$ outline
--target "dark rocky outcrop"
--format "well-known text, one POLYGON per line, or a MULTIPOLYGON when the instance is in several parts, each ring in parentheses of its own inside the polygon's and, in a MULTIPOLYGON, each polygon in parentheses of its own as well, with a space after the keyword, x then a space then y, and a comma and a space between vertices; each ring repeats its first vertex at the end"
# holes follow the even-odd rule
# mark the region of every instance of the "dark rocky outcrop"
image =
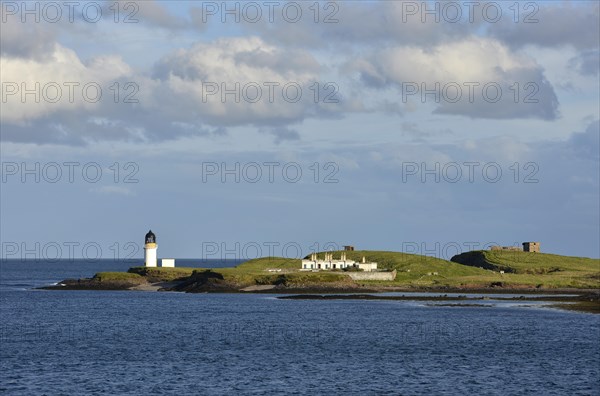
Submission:
POLYGON ((194 271, 191 276, 181 281, 177 284, 169 288, 163 289, 167 291, 180 291, 193 293, 214 292, 237 292, 239 287, 226 281, 225 280, 222 274, 207 270, 204 271, 194 271))
POLYGON ((484 252, 482 251, 470 251, 463 253, 459 254, 452 257, 450 261, 461 264, 485 269, 495 271, 503 271, 507 273, 511 273, 515 272, 513 268, 506 266, 501 265, 488 261, 484 252))
POLYGON ((66 279, 56 285, 42 287, 39 289, 56 290, 124 290, 128 290, 132 287, 139 285, 139 282, 134 282, 123 280, 109 280, 111 281, 103 280, 95 277, 93 278, 71 279, 66 279))

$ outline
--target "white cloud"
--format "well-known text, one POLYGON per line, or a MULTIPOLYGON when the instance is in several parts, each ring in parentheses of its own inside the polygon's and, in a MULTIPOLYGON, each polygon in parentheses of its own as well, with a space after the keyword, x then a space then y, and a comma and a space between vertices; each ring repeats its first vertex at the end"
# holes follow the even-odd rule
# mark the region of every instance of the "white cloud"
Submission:
POLYGON ((66 111, 88 110, 98 108, 103 102, 113 100, 111 87, 114 82, 130 74, 132 70, 117 56, 106 56, 94 58, 87 62, 82 61, 75 52, 56 43, 51 54, 45 60, 5 56, 0 59, 0 67, 2 71, 2 102, 3 109, 0 120, 4 122, 22 124, 50 114, 66 111))
POLYGON ((154 75, 160 83, 161 97, 167 99, 160 102, 160 106, 175 106, 177 112, 190 119, 217 126, 252 125, 273 127, 298 122, 309 116, 317 116, 333 109, 343 109, 343 105, 323 105, 323 98, 314 96, 316 91, 321 92, 325 82, 320 80, 320 65, 310 53, 303 50, 288 50, 269 44, 257 37, 243 38, 222 38, 212 43, 198 43, 188 49, 181 49, 160 60, 155 67, 154 75), (235 94, 226 94, 231 89, 235 94))
POLYGON ((543 47, 555 47, 572 46, 579 49, 597 48, 600 41, 598 33, 600 28, 600 5, 593 1, 572 2, 533 2, 529 5, 522 4, 520 9, 521 13, 519 22, 515 23, 513 18, 503 19, 500 23, 492 25, 489 31, 490 35, 499 39, 509 45, 518 47, 531 44, 543 47), (526 18, 530 22, 525 22, 526 18))
POLYGON ((543 70, 532 58, 520 53, 515 53, 499 41, 493 39, 477 37, 472 37, 459 41, 427 49, 413 46, 399 46, 377 50, 367 57, 351 62, 351 67, 360 73, 365 84, 379 88, 384 88, 394 84, 403 93, 402 102, 414 101, 435 104, 437 113, 466 115, 475 118, 532 118, 552 119, 557 116, 558 101, 553 88, 544 76, 543 70), (438 97, 424 93, 431 90, 438 93, 438 97))

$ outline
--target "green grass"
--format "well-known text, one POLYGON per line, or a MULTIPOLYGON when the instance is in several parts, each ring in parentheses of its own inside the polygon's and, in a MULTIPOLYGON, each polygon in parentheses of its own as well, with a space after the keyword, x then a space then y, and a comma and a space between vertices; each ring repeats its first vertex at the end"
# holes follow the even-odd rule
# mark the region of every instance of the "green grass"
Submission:
POLYGON ((145 282, 145 278, 138 274, 125 272, 99 272, 93 277, 101 282, 110 281, 124 281, 136 283, 141 283, 145 282))
POLYGON ((534 253, 515 251, 481 251, 487 261, 493 264, 498 264, 512 268, 516 273, 543 274, 560 271, 600 271, 600 260, 580 257, 572 257, 541 253, 534 253))
POLYGON ((268 269, 283 269, 296 270, 300 269, 301 263, 301 259, 291 259, 276 257, 265 257, 250 260, 240 264, 236 267, 238 270, 250 272, 253 271, 264 271, 268 269))
POLYGON ((198 268, 178 267, 171 268, 153 267, 133 267, 128 270, 128 273, 135 274, 145 277, 151 282, 166 282, 171 281, 182 278, 189 277, 194 270, 198 270, 198 268))
POLYGON ((468 266, 488 265, 497 271, 503 270, 511 273, 495 275, 504 283, 508 285, 523 285, 547 288, 600 288, 600 260, 587 258, 564 256, 550 254, 513 251, 473 251, 452 258, 468 266))
POLYGON ((285 275, 287 280, 286 285, 307 285, 327 283, 347 283, 351 284, 353 283, 350 278, 343 273, 333 272, 299 272, 285 275))
MULTIPOLYGON (((463 255, 469 259, 456 262, 425 256, 385 251, 350 251, 346 252, 347 259, 361 261, 363 256, 369 261, 377 261, 379 269, 396 270, 397 274, 394 281, 353 281, 364 286, 389 286, 414 288, 431 287, 458 287, 477 288, 488 287, 493 284, 501 284, 506 287, 575 288, 600 288, 600 260, 596 259, 510 251, 484 251, 468 252, 463 255), (491 269, 479 268, 483 262, 491 269), (506 270, 505 274, 499 274, 501 269, 506 270)), ((276 257, 266 257, 247 261, 234 268, 215 268, 211 270, 224 276, 224 280, 242 287, 252 285, 285 284, 289 286, 314 286, 325 283, 354 283, 345 273, 340 271, 322 271, 318 272, 300 271, 301 260, 276 257), (269 272, 268 269, 281 269, 281 272, 269 272)), ((135 281, 140 278, 150 282, 171 281, 188 277, 196 270, 205 270, 198 268, 160 268, 133 267, 126 273, 99 273, 95 276, 103 280, 135 281)), ((340 257, 340 251, 332 252, 335 259, 340 257)), ((324 258, 324 253, 318 253, 319 258, 324 258)))

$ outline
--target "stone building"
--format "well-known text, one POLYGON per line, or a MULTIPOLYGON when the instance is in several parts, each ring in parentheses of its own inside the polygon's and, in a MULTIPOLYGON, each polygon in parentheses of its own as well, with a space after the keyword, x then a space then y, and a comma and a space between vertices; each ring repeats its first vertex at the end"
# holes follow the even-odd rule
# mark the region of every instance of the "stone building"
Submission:
POLYGON ((526 252, 540 252, 540 242, 524 242, 523 245, 523 251, 526 252))
POLYGON ((523 242, 522 247, 516 246, 492 246, 491 245, 490 250, 495 251, 501 250, 502 251, 513 251, 536 252, 540 252, 540 242, 523 242))

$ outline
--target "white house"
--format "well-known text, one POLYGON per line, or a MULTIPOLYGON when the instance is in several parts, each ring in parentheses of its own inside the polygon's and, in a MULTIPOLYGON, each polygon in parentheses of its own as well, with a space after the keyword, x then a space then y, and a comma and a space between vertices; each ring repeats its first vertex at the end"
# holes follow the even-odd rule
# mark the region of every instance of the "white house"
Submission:
POLYGON ((318 259, 317 254, 315 253, 311 254, 310 259, 303 259, 301 263, 301 270, 306 271, 330 270, 339 269, 343 269, 351 267, 357 267, 365 271, 369 272, 377 270, 377 262, 366 262, 365 257, 362 258, 362 262, 357 262, 353 260, 347 260, 345 252, 342 252, 339 260, 333 260, 333 253, 325 253, 325 260, 318 259))

